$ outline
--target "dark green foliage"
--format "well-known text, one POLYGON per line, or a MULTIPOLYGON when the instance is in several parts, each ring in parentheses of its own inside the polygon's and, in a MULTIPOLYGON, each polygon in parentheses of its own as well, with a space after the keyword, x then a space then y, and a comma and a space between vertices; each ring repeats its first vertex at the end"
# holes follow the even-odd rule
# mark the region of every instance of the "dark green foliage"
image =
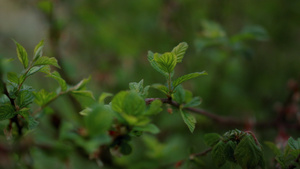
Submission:
POLYGON ((217 134, 213 133, 209 134, 206 134, 204 138, 207 145, 213 148, 212 151, 212 157, 218 167, 222 167, 226 162, 239 164, 243 169, 254 169, 258 167, 264 168, 265 166, 264 161, 263 152, 258 142, 256 142, 252 135, 246 132, 244 132, 237 130, 228 131, 221 137, 217 134))

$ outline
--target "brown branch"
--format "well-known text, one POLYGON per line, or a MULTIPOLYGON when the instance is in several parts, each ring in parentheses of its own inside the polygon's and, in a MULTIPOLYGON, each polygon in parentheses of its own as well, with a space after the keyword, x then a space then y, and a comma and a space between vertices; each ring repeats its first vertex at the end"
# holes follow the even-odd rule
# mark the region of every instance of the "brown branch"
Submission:
MULTIPOLYGON (((188 107, 183 109, 189 111, 192 113, 193 113, 205 116, 209 118, 218 124, 230 126, 244 126, 250 122, 247 120, 243 120, 232 117, 228 117, 217 115, 203 109, 188 107)), ((300 125, 298 124, 290 124, 287 122, 285 122, 277 123, 277 118, 273 119, 275 120, 270 120, 258 122, 253 122, 253 124, 251 124, 257 128, 263 129, 274 128, 274 126, 281 125, 285 125, 286 128, 295 129, 297 130, 300 129, 300 125)), ((155 100, 160 100, 163 102, 161 103, 169 104, 177 108, 179 108, 181 105, 175 101, 167 98, 146 98, 145 101, 147 105, 154 101, 155 100)))

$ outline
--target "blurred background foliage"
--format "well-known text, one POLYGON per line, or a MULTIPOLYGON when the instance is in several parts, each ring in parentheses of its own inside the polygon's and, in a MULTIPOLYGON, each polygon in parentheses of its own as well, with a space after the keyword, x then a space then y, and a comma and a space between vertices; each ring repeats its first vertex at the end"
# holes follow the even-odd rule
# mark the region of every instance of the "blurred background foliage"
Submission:
MULTIPOLYGON (((287 85, 292 79, 299 80, 300 62, 299 52, 300 46, 300 1, 246 0, 242 1, 236 0, 225 1, 213 0, 145 0, 141 1, 131 0, 122 1, 114 0, 6 0, 0 0, 0 56, 6 58, 16 58, 14 42, 10 39, 15 39, 28 50, 29 54, 41 39, 45 40, 45 55, 56 57, 62 67, 61 74, 70 84, 74 84, 82 79, 91 75, 90 87, 97 97, 103 92, 116 93, 121 90, 127 90, 129 82, 144 80, 145 85, 165 82, 161 75, 151 68, 147 60, 147 51, 162 52, 169 51, 180 42, 184 41, 188 43, 189 47, 183 62, 177 66, 176 71, 177 76, 192 72, 206 70, 209 75, 185 83, 184 87, 192 91, 194 96, 200 96, 203 100, 201 107, 216 114, 243 118, 247 118, 251 121, 265 120, 274 118, 278 112, 276 108, 283 104, 288 96, 289 92, 287 85)), ((133 154, 113 160, 123 168, 149 168, 168 167, 177 161, 189 156, 190 151, 195 152, 203 151, 207 147, 203 142, 203 134, 210 132, 222 133, 227 130, 233 128, 216 124, 203 116, 196 116, 198 122, 194 134, 190 133, 178 114, 175 110, 172 116, 164 111, 152 121, 160 127, 161 133, 156 136, 147 135, 140 139, 133 140, 133 154)), ((78 110, 90 104, 88 100, 80 99, 82 107, 76 108, 68 97, 63 97, 51 105, 55 112, 50 116, 41 117, 39 128, 34 133, 32 137, 39 142, 50 142, 57 147, 57 152, 47 152, 32 148, 32 159, 26 159, 36 168, 62 168, 66 165, 72 168, 93 168, 97 166, 95 162, 90 161, 74 151, 74 147, 56 140, 58 132, 69 123, 76 124, 78 110), (60 119, 58 129, 48 123, 55 123, 56 118, 60 119)), ((252 128, 260 140, 274 141, 278 134, 277 128, 264 130, 252 128)), ((54 81, 46 79, 41 74, 39 78, 31 78, 30 84, 38 88, 54 89, 54 81)), ((202 156, 197 162, 201 165, 211 164, 211 158, 202 156)), ((15 71, 21 67, 16 59, 7 69, 15 71)), ((164 97, 152 89, 150 89, 152 97, 164 97)), ((287 135, 298 137, 299 133, 293 131, 286 131, 287 135)))

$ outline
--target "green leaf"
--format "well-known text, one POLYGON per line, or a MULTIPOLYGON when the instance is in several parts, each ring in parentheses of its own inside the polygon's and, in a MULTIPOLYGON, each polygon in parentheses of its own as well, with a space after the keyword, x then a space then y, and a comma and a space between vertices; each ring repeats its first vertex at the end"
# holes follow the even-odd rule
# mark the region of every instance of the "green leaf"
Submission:
POLYGON ((38 45, 37 44, 34 50, 34 54, 33 61, 35 61, 40 58, 43 54, 44 42, 44 40, 43 40, 39 42, 38 45))
POLYGON ((82 80, 77 84, 73 87, 73 90, 82 90, 86 89, 86 87, 87 83, 91 80, 91 76, 89 76, 89 77, 82 80))
POLYGON ((163 72, 172 73, 175 67, 177 62, 177 58, 175 54, 170 52, 167 52, 162 55, 156 54, 158 53, 154 54, 154 60, 157 64, 159 69, 163 71, 163 72))
POLYGON ((126 142, 122 142, 120 151, 123 155, 127 155, 131 154, 132 150, 132 147, 126 142))
POLYGON ((212 157, 215 164, 219 167, 220 167, 224 165, 226 161, 225 152, 224 153, 226 145, 223 141, 220 141, 213 147, 212 152, 212 157))
POLYGON ((291 148, 293 150, 300 150, 300 138, 299 138, 296 140, 291 137, 288 139, 288 144, 291 148))
POLYGON ((48 74, 48 76, 54 79, 58 82, 60 86, 62 91, 66 91, 67 89, 67 85, 64 79, 61 78, 60 74, 56 71, 52 72, 54 73, 48 74))
POLYGON ((251 135, 245 135, 237 146, 235 150, 234 155, 239 165, 243 168, 253 169, 260 165, 261 161, 263 161, 263 154, 261 148, 258 146, 256 144, 254 140, 251 135))
POLYGON ((153 101, 152 101, 150 105, 148 110, 146 111, 145 115, 153 115, 157 114, 162 111, 161 105, 162 107, 162 102, 159 100, 155 100, 153 101))
POLYGON ((160 132, 159 128, 155 125, 153 124, 148 124, 144 126, 137 126, 133 127, 133 129, 131 130, 135 131, 148 132, 154 134, 156 134, 160 132))
POLYGON ((4 120, 12 118, 16 115, 14 108, 10 103, 5 103, 7 104, 1 104, 0 107, 0 120, 4 120))
POLYGON ((159 84, 155 84, 151 85, 151 87, 156 89, 160 91, 165 94, 168 94, 168 89, 165 85, 159 84))
POLYGON ((21 62, 25 69, 28 67, 28 55, 25 49, 25 48, 15 41, 14 41, 16 45, 17 49, 17 55, 20 62, 21 62))
POLYGON ((10 82, 14 83, 19 84, 19 80, 18 75, 14 72, 8 72, 7 74, 7 78, 10 82))
POLYGON ((98 100, 98 102, 104 104, 104 100, 108 97, 114 96, 113 95, 113 94, 105 92, 103 92, 100 96, 98 100))
POLYGON ((38 72, 43 69, 44 66, 34 66, 36 67, 32 67, 28 72, 26 75, 26 77, 30 76, 37 72, 38 72))
POLYGON ((204 140, 205 144, 211 147, 212 147, 220 141, 221 137, 219 134, 215 133, 208 133, 210 134, 205 134, 204 136, 204 140))
POLYGON ((93 107, 91 107, 92 111, 87 114, 89 115, 85 116, 84 117, 85 125, 88 131, 88 133, 92 136, 96 136, 105 133, 111 126, 113 118, 111 110, 103 105, 97 105, 93 107))
POLYGON ((139 115, 143 113, 144 113, 146 107, 144 99, 137 93, 132 91, 131 91, 126 95, 123 105, 124 103, 124 112, 128 114, 129 115, 139 115))
POLYGON ((237 145, 237 143, 230 140, 226 143, 226 146, 224 150, 225 155, 225 159, 227 160, 235 163, 236 161, 234 155, 234 151, 237 145))
POLYGON ((186 51, 188 47, 188 44, 186 42, 182 42, 180 43, 175 47, 173 48, 172 53, 174 53, 176 55, 177 59, 177 63, 182 62, 182 60, 186 51))
POLYGON ((184 82, 190 79, 203 75, 207 75, 208 74, 204 71, 200 72, 191 73, 186 75, 184 75, 182 76, 173 81, 173 89, 174 89, 179 85, 184 82))
POLYGON ((131 91, 132 90, 138 93, 144 98, 146 98, 148 94, 148 91, 150 87, 149 85, 144 88, 143 85, 143 78, 139 83, 133 82, 129 83, 129 87, 131 91))
POLYGON ((281 155, 281 151, 280 150, 276 145, 277 144, 272 143, 274 142, 265 141, 264 143, 269 147, 276 156, 281 155))
POLYGON ((194 97, 192 100, 184 105, 183 108, 191 107, 195 107, 199 105, 200 105, 201 102, 200 97, 194 97))
POLYGON ((88 90, 82 90, 76 91, 78 90, 74 91, 71 91, 72 94, 83 96, 88 97, 94 99, 95 99, 92 92, 88 90))
POLYGON ((112 107, 113 110, 117 112, 122 113, 124 108, 124 101, 125 97, 130 93, 127 91, 122 91, 120 92, 113 97, 115 98, 113 98, 111 103, 112 107))
POLYGON ((196 121, 195 117, 188 113, 187 113, 181 109, 180 108, 181 115, 185 123, 188 127, 191 133, 193 133, 193 132, 195 128, 196 121))
MULTIPOLYGON (((158 64, 154 59, 154 53, 150 51, 148 51, 148 60, 153 68, 160 73, 166 77, 168 77, 168 73, 160 69, 160 68, 158 64)), ((155 53, 155 55, 159 55, 161 54, 155 53)))
POLYGON ((56 67, 59 68, 60 68, 60 67, 57 62, 57 60, 53 57, 49 58, 51 57, 44 56, 42 56, 38 58, 35 62, 33 66, 47 65, 51 65, 56 67))
POLYGON ((25 119, 27 123, 27 127, 30 131, 31 130, 37 127, 39 123, 39 122, 35 120, 31 115, 30 117, 28 110, 26 109, 22 110, 21 109, 18 113, 23 116, 24 120, 25 119))
POLYGON ((33 92, 34 96, 35 96, 35 100, 34 101, 40 106, 42 106, 46 104, 50 101, 57 96, 57 94, 53 92, 50 92, 50 93, 46 91, 43 89, 38 92, 33 92))
POLYGON ((89 114, 92 110, 92 109, 88 107, 83 110, 79 112, 79 114, 85 116, 89 114))
POLYGON ((22 88, 18 94, 16 99, 16 103, 19 107, 20 109, 26 107, 33 102, 34 98, 33 90, 32 89, 28 87, 29 88, 22 88))
POLYGON ((185 101, 185 91, 182 86, 178 86, 176 89, 175 93, 173 95, 173 99, 180 104, 183 104, 185 101))

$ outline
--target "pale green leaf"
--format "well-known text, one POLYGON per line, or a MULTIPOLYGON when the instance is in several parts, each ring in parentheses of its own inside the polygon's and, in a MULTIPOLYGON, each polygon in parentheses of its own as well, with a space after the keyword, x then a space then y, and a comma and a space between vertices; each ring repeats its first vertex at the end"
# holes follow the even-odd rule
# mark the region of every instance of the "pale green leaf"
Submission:
POLYGON ((143 96, 141 97, 146 98, 148 94, 148 89, 149 91, 150 86, 146 86, 144 89, 143 82, 143 78, 139 83, 133 82, 129 83, 129 86, 130 90, 134 91, 140 94, 140 96, 143 96))
POLYGON ((210 134, 205 134, 204 136, 204 140, 205 144, 211 147, 212 147, 220 141, 221 137, 219 134, 215 133, 208 133, 210 134))
POLYGON ((174 89, 179 85, 184 82, 190 79, 203 75, 207 75, 208 74, 204 71, 200 72, 191 73, 186 75, 184 75, 182 76, 173 81, 173 89, 174 89))
POLYGON ((170 52, 167 52, 161 55, 155 54, 154 55, 154 60, 157 64, 160 70, 164 71, 162 72, 172 73, 175 67, 177 62, 177 58, 175 54, 170 52))
POLYGON ((60 74, 56 71, 55 71, 50 74, 48 74, 48 76, 54 79, 58 82, 60 86, 62 91, 66 91, 67 89, 67 85, 65 80, 61 78, 60 74))
POLYGON ((86 89, 86 87, 87 83, 91 80, 91 76, 89 76, 89 77, 82 80, 71 89, 76 90, 81 90, 86 89))
POLYGON ((85 116, 89 114, 92 110, 92 109, 88 107, 79 112, 79 114, 85 116))
POLYGON ((57 62, 56 58, 52 57, 51 58, 46 56, 42 56, 40 57, 35 61, 33 66, 47 65, 51 65, 56 67, 59 68, 60 68, 60 67, 57 62))
POLYGON ((151 85, 151 87, 156 89, 160 91, 165 94, 168 94, 168 89, 165 85, 159 84, 155 84, 151 85))
POLYGON ((84 116, 85 125, 88 131, 88 133, 92 136, 96 136, 105 133, 111 126, 113 119, 112 113, 111 110, 103 105, 97 105, 91 108, 92 110, 87 114, 89 115, 84 116))
POLYGON ((300 138, 299 138, 296 140, 291 137, 288 139, 288 144, 291 148, 293 150, 300 150, 300 138))
POLYGON ((43 40, 39 42, 38 45, 37 44, 34 50, 34 54, 33 61, 35 61, 40 58, 43 54, 44 42, 44 40, 43 40))
POLYGON ((162 102, 159 100, 155 100, 153 101, 152 101, 150 105, 148 110, 146 111, 145 115, 153 115, 157 114, 162 111, 161 105, 162 107, 162 102))
POLYGON ((18 42, 14 41, 16 45, 17 49, 16 49, 17 51, 17 55, 20 62, 21 62, 25 69, 28 67, 28 55, 24 47, 19 44, 18 42))
POLYGON ((168 76, 168 72, 166 72, 161 69, 160 68, 158 64, 154 59, 154 55, 160 55, 158 56, 162 55, 157 53, 154 54, 153 52, 149 51, 148 52, 148 60, 153 68, 160 73, 166 77, 168 76))
POLYGON ((188 47, 188 44, 186 42, 182 42, 180 43, 175 47, 173 48, 172 52, 176 55, 177 59, 177 63, 182 62, 182 60, 186 51, 188 47))
POLYGON ((160 132, 159 128, 155 125, 153 124, 148 124, 144 126, 137 126, 133 127, 133 129, 131 130, 135 131, 148 132, 154 134, 156 134, 160 132))
POLYGON ((144 113, 146 107, 144 99, 137 93, 132 91, 131 91, 126 95, 123 105, 124 103, 124 112, 128 114, 129 115, 139 115, 143 113, 144 113))
POLYGON ((187 113, 184 111, 180 109, 181 115, 185 123, 188 127, 191 133, 193 133, 193 132, 195 128, 196 120, 194 116, 188 113, 187 113))
POLYGON ((123 112, 124 107, 124 103, 125 97, 130 93, 127 91, 122 91, 120 92, 113 97, 115 98, 113 98, 111 103, 112 107, 113 110, 120 113, 123 112))
POLYGON ((35 96, 35 100, 34 101, 40 106, 42 106, 46 104, 57 96, 57 94, 53 92, 48 92, 43 89, 38 92, 33 92, 34 96, 35 96))
POLYGON ((98 102, 104 104, 104 100, 109 97, 113 96, 113 94, 105 92, 103 92, 100 96, 98 100, 98 102))
POLYGON ((83 96, 88 97, 94 99, 95 99, 92 92, 88 90, 74 90, 76 91, 71 91, 72 94, 83 96))
POLYGON ((33 102, 34 98, 33 90, 32 89, 28 87, 29 88, 22 88, 18 94, 16 100, 16 104, 20 107, 18 108, 22 108, 26 107, 33 102))
POLYGON ((26 75, 26 77, 30 76, 37 72, 38 72, 43 69, 44 65, 42 66, 36 66, 31 68, 26 75))

